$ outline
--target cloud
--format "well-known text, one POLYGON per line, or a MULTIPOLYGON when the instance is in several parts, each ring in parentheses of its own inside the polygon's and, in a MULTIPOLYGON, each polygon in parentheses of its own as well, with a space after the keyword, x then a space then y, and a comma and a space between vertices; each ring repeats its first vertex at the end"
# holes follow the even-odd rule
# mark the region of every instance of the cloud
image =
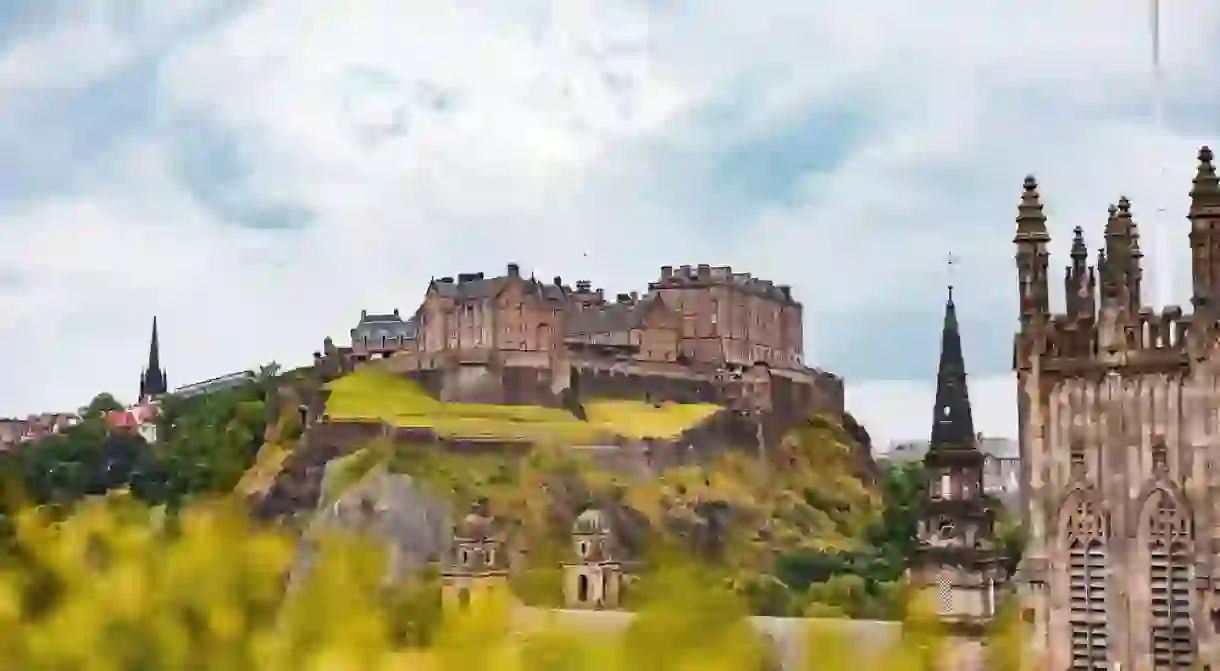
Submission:
POLYGON ((1196 148, 1220 132, 1220 94, 1215 71, 1220 5, 1187 0, 1164 7, 1165 124, 1152 121, 1146 2, 1085 3, 929 0, 917 6, 890 0, 875 3, 611 2, 430 3, 375 0, 344 8, 321 0, 166 3, 111 1, 41 19, 12 20, 22 28, 0 36, 0 321, 0 346, 10 353, 0 411, 15 413, 79 405, 100 389, 131 397, 155 313, 171 378, 181 384, 272 360, 303 363, 327 333, 341 339, 361 309, 413 308, 430 276, 499 269, 512 260, 543 277, 587 278, 611 292, 641 288, 663 264, 721 262, 791 285, 806 305, 809 359, 848 378, 851 404, 875 434, 906 438, 926 434, 949 250, 963 259, 955 281, 980 430, 1015 434, 1009 350, 1016 315, 1011 226, 1023 175, 1038 173, 1062 261, 1072 225, 1082 224, 1097 246, 1107 204, 1126 192, 1142 225, 1152 293, 1186 299, 1186 196, 1196 148))

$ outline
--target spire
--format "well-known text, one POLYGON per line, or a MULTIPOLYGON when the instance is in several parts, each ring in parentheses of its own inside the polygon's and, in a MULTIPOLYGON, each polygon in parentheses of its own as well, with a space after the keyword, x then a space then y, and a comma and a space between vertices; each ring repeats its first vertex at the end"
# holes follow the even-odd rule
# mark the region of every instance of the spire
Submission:
POLYGON ((1210 214, 1218 214, 1214 211, 1206 213, 1202 210, 1220 206, 1220 178, 1213 163, 1213 154, 1208 146, 1202 146, 1198 154, 1199 163, 1190 194, 1192 201, 1189 215, 1210 214))
POLYGON ((1087 261, 1088 253, 1083 234, 1083 228, 1080 226, 1076 226, 1073 231, 1074 235, 1070 255, 1073 261, 1073 266, 1083 269, 1087 261))
POLYGON ((159 341, 157 320, 154 315, 149 350, 148 360, 145 370, 141 373, 139 401, 145 402, 167 392, 167 374, 161 367, 159 351, 159 341))
POLYGON ((1033 175, 1028 175, 1025 179, 1023 185, 1023 192, 1018 209, 1016 237, 1013 242, 1024 242, 1048 241, 1050 237, 1047 231, 1046 220, 1041 202, 1036 179, 1033 175))
POLYGON ((967 387, 965 367, 957 316, 951 287, 945 308, 933 425, 931 437, 930 450, 935 451, 946 449, 975 449, 975 435, 967 387))

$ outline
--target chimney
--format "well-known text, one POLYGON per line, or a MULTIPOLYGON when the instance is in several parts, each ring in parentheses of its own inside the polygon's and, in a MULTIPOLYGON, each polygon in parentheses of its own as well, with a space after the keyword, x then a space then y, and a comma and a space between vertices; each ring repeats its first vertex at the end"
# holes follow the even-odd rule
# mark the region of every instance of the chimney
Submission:
POLYGON ((485 276, 483 272, 478 272, 474 274, 474 279, 477 280, 483 280, 485 276))
POLYGON ((320 361, 321 357, 322 359, 322 355, 319 351, 314 351, 313 354, 313 358, 315 362, 320 361))
POLYGON ((562 280, 561 276, 556 275, 553 279, 553 282, 555 286, 557 286, 561 287, 562 285, 562 280))
POLYGON ((586 294, 590 292, 591 288, 591 281, 587 280, 580 280, 576 282, 576 288, 578 293, 586 294))
POLYGON ((509 277, 516 278, 520 276, 520 271, 519 266, 516 262, 511 262, 507 264, 507 276, 509 277))
POLYGON ((366 309, 362 309, 361 314, 361 319, 362 321, 367 319, 368 314, 366 309))
POLYGON ((638 302, 639 298, 639 295, 637 291, 631 291, 630 294, 631 302, 634 303, 638 302))
POLYGON ((684 279, 689 278, 693 268, 689 265, 684 265, 680 267, 680 272, 683 278, 684 279))
POLYGON ((604 302, 604 288, 597 288, 595 293, 596 293, 599 302, 604 302))
POLYGON ((697 269, 697 276, 699 280, 710 280, 711 270, 710 264, 698 264, 697 269))
POLYGON ((778 288, 782 294, 785 300, 790 301, 792 300, 791 295, 791 287, 787 285, 779 285, 778 288))
POLYGON ((393 312, 393 316, 397 318, 400 317, 399 309, 398 308, 394 308, 393 312))
POLYGON ((662 281, 671 279, 673 274, 673 266, 669 265, 661 266, 661 277, 662 281))
POLYGON ((617 303, 622 304, 628 304, 631 300, 631 295, 624 293, 618 293, 617 296, 617 303))

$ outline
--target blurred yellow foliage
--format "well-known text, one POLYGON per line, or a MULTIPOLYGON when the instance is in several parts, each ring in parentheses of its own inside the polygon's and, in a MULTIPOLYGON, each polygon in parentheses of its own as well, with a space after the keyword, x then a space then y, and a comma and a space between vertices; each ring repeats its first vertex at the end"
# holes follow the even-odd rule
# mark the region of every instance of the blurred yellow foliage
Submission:
MULTIPOLYGON (((197 503, 166 524, 154 524, 150 510, 122 496, 85 502, 75 514, 58 523, 39 510, 23 510, 15 517, 15 542, 0 555, 0 668, 28 671, 117 671, 195 669, 279 671, 400 670, 470 671, 474 669, 635 671, 762 669, 775 655, 744 617, 743 607, 725 590, 709 589, 697 570, 674 564, 654 571, 648 601, 625 629, 598 630, 560 626, 560 620, 526 622, 508 599, 438 619, 436 586, 387 587, 383 581, 384 558, 377 549, 354 538, 336 537, 324 541, 319 560, 304 582, 285 590, 285 577, 294 560, 295 540, 282 532, 255 526, 235 502, 197 503)), ((935 669, 943 641, 935 627, 916 620, 897 644, 874 663, 866 661, 851 641, 810 623, 803 632, 805 660, 797 670, 935 669)), ((999 650, 1018 654, 1016 639, 1009 637, 999 650)))

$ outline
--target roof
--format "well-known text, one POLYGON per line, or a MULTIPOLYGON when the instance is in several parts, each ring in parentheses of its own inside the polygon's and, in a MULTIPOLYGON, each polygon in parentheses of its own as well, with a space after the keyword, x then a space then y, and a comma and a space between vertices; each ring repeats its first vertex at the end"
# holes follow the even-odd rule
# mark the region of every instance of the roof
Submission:
POLYGON ((448 278, 432 281, 429 289, 435 289, 440 295, 457 300, 468 300, 495 297, 513 280, 525 283, 527 293, 538 295, 547 301, 565 302, 569 289, 557 283, 547 284, 533 278, 523 279, 518 277, 504 276, 492 278, 485 278, 479 273, 459 276, 458 282, 448 278))
POLYGON ((631 302, 608 303, 598 306, 572 312, 566 321, 565 335, 585 335, 626 331, 642 326, 649 309, 662 300, 658 296, 631 302))
POLYGON ((611 532, 611 527, 607 516, 602 510, 595 508, 591 508, 582 512, 573 523, 572 532, 576 534, 605 534, 611 532))

